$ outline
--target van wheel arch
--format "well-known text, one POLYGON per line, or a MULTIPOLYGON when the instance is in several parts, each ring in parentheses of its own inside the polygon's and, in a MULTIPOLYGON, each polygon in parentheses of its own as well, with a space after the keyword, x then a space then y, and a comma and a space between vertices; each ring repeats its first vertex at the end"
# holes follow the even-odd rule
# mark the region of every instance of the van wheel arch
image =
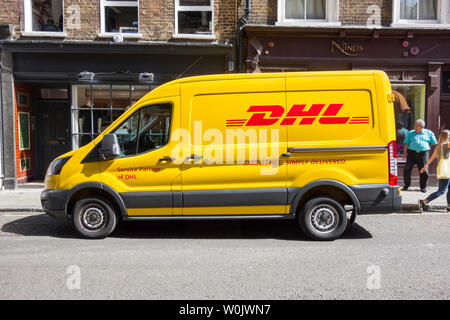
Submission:
POLYGON ((76 202, 84 198, 97 196, 98 197, 107 199, 114 207, 114 211, 118 217, 126 215, 126 209, 122 199, 113 189, 105 185, 98 183, 85 183, 77 186, 72 189, 70 194, 67 198, 66 203, 66 215, 71 216, 73 212, 76 202))
POLYGON ((320 196, 329 197, 341 203, 343 207, 346 205, 351 205, 353 206, 352 223, 355 219, 357 214, 361 209, 361 206, 359 200, 354 192, 346 185, 340 182, 332 180, 320 180, 308 184, 300 189, 297 193, 292 203, 291 214, 298 214, 299 209, 303 207, 305 203, 314 198, 320 196))

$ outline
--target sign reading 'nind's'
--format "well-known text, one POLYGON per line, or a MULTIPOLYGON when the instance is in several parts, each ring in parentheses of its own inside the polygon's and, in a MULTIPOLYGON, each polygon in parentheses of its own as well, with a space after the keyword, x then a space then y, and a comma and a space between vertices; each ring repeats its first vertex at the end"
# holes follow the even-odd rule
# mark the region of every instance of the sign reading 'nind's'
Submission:
POLYGON ((331 43, 331 51, 333 54, 336 50, 347 56, 358 56, 362 54, 363 50, 363 46, 346 42, 344 41, 339 42, 332 40, 331 43))

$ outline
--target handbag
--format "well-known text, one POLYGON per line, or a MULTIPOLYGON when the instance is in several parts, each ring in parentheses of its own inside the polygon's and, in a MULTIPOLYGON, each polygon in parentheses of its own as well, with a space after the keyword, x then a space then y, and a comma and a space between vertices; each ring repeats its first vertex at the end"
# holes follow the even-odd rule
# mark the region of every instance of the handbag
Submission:
POLYGON ((443 145, 441 145, 441 158, 438 164, 437 173, 437 178, 440 179, 450 179, 450 157, 447 159, 444 158, 443 145))

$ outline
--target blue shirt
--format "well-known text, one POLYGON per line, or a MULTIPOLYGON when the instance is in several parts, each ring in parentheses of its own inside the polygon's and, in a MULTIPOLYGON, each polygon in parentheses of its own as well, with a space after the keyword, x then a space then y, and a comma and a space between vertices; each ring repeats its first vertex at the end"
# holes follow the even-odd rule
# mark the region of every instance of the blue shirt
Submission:
POLYGON ((411 130, 407 135, 404 140, 403 143, 408 145, 408 149, 410 149, 414 151, 426 151, 430 150, 430 145, 435 144, 437 144, 437 141, 432 131, 431 131, 427 129, 423 129, 421 133, 417 133, 415 130, 411 130))

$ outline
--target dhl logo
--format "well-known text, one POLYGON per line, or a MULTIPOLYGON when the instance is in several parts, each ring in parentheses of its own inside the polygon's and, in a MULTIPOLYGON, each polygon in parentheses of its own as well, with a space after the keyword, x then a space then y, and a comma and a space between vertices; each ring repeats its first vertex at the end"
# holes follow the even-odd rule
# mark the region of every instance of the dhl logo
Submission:
POLYGON ((279 105, 252 106, 246 111, 254 114, 248 119, 238 119, 226 120, 226 126, 229 127, 254 126, 270 126, 275 124, 282 118, 280 125, 293 125, 300 119, 298 123, 300 125, 312 125, 318 118, 318 123, 326 125, 333 124, 369 124, 369 117, 339 117, 337 116, 344 104, 330 104, 325 108, 326 104, 312 104, 307 111, 305 103, 300 105, 293 105, 285 117, 284 116, 285 109, 279 105), (325 110, 320 117, 319 116, 323 110, 325 110))

